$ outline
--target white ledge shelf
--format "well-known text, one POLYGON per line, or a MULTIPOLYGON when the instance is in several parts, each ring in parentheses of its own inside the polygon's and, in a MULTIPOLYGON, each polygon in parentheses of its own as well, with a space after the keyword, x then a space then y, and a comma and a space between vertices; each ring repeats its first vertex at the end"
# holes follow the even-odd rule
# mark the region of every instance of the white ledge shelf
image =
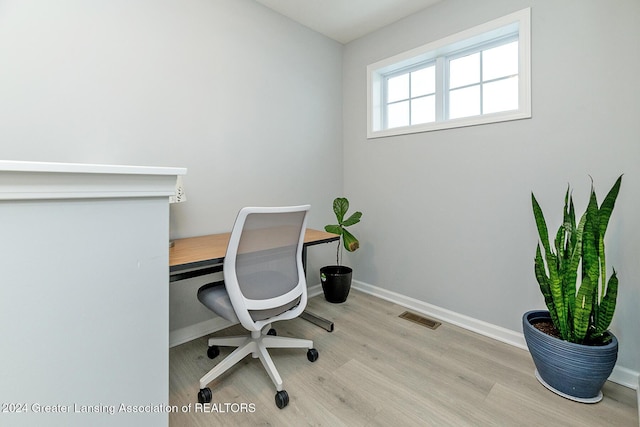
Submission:
POLYGON ((168 197, 175 193, 176 176, 186 174, 186 168, 155 167, 116 165, 7 161, 0 161, 0 200, 66 199, 138 197, 168 197))

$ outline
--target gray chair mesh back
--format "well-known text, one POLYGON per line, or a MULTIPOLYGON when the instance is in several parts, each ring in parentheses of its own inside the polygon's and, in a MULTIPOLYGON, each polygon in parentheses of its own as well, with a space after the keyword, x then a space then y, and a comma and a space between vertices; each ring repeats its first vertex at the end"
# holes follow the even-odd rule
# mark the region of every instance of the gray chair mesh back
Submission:
POLYGON ((305 211, 288 213, 253 213, 247 216, 241 236, 236 259, 236 274, 240 289, 245 298, 257 300, 272 298, 289 292, 296 286, 301 278, 304 280, 304 271, 298 271, 296 254, 305 215, 305 211))

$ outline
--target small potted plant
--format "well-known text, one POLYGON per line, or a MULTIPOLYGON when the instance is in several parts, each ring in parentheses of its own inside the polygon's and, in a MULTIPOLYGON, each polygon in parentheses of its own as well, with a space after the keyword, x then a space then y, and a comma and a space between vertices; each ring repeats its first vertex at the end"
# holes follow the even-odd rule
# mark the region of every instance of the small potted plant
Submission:
POLYGON ((578 224, 569 187, 565 196, 563 220, 551 244, 542 210, 532 192, 533 211, 540 241, 537 247, 534 265, 535 275, 549 311, 536 310, 525 313, 522 320, 525 339, 536 367, 536 377, 545 387, 562 396, 582 403, 595 403, 602 399, 601 388, 611 373, 617 360, 618 340, 608 329, 614 313, 618 288, 618 279, 614 269, 607 282, 604 237, 620 187, 622 176, 620 176, 599 207, 592 184, 589 203, 578 224))
POLYGON ((352 275, 352 268, 342 265, 343 248, 352 253, 359 248, 359 240, 345 228, 358 223, 361 219, 362 213, 358 211, 354 213, 345 219, 349 206, 348 198, 340 197, 333 200, 333 209, 338 223, 325 226, 326 231, 340 236, 337 247, 336 256, 336 265, 322 267, 320 270, 321 282, 326 301, 333 303, 340 303, 345 302, 350 291, 352 275))

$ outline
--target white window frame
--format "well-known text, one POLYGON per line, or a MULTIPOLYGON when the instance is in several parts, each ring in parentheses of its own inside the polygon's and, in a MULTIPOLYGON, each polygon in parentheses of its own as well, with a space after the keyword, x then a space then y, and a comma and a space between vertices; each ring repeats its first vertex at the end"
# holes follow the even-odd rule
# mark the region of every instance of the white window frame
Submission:
POLYGON ((367 67, 367 139, 375 138, 492 123, 531 118, 531 40, 530 7, 459 33, 377 62, 367 67), (446 117, 446 105, 448 94, 448 87, 446 87, 445 62, 446 57, 510 36, 517 38, 519 44, 518 73, 518 109, 475 116, 452 119, 446 117), (426 123, 387 129, 385 123, 385 78, 393 73, 429 62, 436 62, 436 77, 439 84, 436 94, 436 122, 426 123))

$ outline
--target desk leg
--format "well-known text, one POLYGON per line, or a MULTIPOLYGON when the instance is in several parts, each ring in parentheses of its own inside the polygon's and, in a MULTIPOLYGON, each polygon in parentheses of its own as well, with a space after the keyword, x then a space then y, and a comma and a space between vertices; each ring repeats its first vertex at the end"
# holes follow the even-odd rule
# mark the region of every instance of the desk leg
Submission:
MULTIPOLYGON (((310 322, 328 331, 329 332, 333 332, 334 328, 334 323, 324 318, 318 316, 306 310, 300 315, 301 318, 310 322)), ((307 248, 303 246, 302 260, 303 258, 303 266, 306 275, 307 255, 307 248)))

